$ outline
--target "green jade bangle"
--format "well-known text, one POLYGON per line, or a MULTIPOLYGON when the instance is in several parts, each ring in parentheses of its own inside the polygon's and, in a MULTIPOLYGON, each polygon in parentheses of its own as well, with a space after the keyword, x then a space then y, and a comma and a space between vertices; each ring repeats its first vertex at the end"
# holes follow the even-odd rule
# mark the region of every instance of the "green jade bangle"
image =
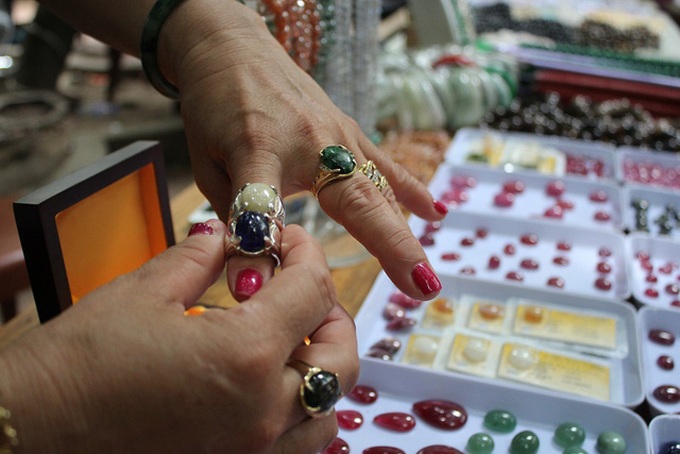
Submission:
POLYGON ((178 89, 163 76, 158 66, 157 54, 159 33, 164 23, 173 11, 182 0, 157 0, 150 12, 147 18, 143 29, 141 41, 141 60, 143 69, 149 81, 156 90, 165 96, 172 99, 179 99, 179 94, 178 89))

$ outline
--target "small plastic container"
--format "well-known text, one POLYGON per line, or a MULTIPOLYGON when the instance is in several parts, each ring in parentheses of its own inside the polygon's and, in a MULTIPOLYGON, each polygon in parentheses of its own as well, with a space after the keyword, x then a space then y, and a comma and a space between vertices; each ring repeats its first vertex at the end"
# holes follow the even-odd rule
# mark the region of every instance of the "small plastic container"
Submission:
POLYGON ((651 448, 653 454, 667 454, 667 449, 668 443, 680 443, 680 415, 672 414, 674 415, 660 415, 653 418, 649 425, 651 448))
POLYGON ((680 313, 680 243, 669 239, 653 238, 647 235, 635 233, 630 235, 626 239, 627 253, 630 272, 630 285, 632 296, 637 304, 678 310, 680 313))
POLYGON ((617 179, 624 184, 631 184, 658 187, 663 187, 675 190, 680 190, 680 153, 655 151, 626 147, 620 147, 616 153, 617 179))
POLYGON ((657 188, 649 186, 627 185, 622 189, 622 199, 624 218, 624 226, 629 232, 643 234, 664 239, 680 240, 680 230, 676 216, 676 208, 680 211, 680 192, 665 188, 657 188))

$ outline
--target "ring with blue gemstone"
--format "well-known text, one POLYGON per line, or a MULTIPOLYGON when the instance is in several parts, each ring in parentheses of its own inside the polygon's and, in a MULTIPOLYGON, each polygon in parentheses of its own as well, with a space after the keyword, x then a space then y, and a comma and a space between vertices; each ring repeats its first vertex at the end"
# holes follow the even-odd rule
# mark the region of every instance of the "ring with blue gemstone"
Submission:
POLYGON ((256 257, 264 255, 271 255, 279 262, 280 238, 285 219, 285 211, 284 204, 276 189, 272 186, 261 183, 247 183, 236 194, 230 213, 230 219, 228 225, 227 255, 234 253, 251 257, 256 257))
POLYGON ((325 416, 331 413, 335 405, 342 396, 338 375, 334 373, 324 370, 318 367, 312 366, 301 360, 291 359, 287 364, 295 369, 303 375, 303 380, 299 389, 299 397, 304 410, 307 415, 313 418, 325 416))
POLYGON ((319 171, 312 185, 311 191, 317 198, 320 191, 327 185, 338 180, 347 178, 353 175, 357 169, 357 163, 354 154, 348 149, 342 145, 332 145, 326 147, 319 152, 320 158, 319 171))

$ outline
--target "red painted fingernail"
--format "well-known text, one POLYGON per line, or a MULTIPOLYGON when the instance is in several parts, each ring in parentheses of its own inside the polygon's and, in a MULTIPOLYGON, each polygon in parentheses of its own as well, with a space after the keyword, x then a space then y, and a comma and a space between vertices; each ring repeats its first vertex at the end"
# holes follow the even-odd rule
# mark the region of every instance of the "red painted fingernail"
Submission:
POLYGON ((240 271, 237 276, 235 292, 237 296, 245 298, 252 296, 255 293, 261 288, 263 281, 263 277, 259 271, 247 268, 240 271))
POLYGON ((199 223, 193 224, 188 233, 188 236, 193 236, 191 235, 200 234, 211 235, 215 232, 212 226, 206 223, 199 223))
POLYGON ((434 199, 433 203, 435 210, 439 213, 445 216, 448 212, 448 208, 445 204, 440 201, 434 199))
POLYGON ((425 296, 439 291, 442 287, 440 280, 427 263, 422 262, 414 268, 411 274, 414 281, 425 296))

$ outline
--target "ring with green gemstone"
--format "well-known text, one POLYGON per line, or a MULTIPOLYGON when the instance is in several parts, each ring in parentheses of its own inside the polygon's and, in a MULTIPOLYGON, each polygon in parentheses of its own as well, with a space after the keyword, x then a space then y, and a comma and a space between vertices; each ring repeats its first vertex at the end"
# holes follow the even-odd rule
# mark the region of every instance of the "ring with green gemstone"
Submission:
POLYGON ((311 189, 312 192, 317 198, 320 191, 327 185, 338 180, 347 178, 353 175, 357 169, 357 163, 352 151, 341 145, 332 145, 324 148, 320 152, 320 170, 316 177, 311 189))

